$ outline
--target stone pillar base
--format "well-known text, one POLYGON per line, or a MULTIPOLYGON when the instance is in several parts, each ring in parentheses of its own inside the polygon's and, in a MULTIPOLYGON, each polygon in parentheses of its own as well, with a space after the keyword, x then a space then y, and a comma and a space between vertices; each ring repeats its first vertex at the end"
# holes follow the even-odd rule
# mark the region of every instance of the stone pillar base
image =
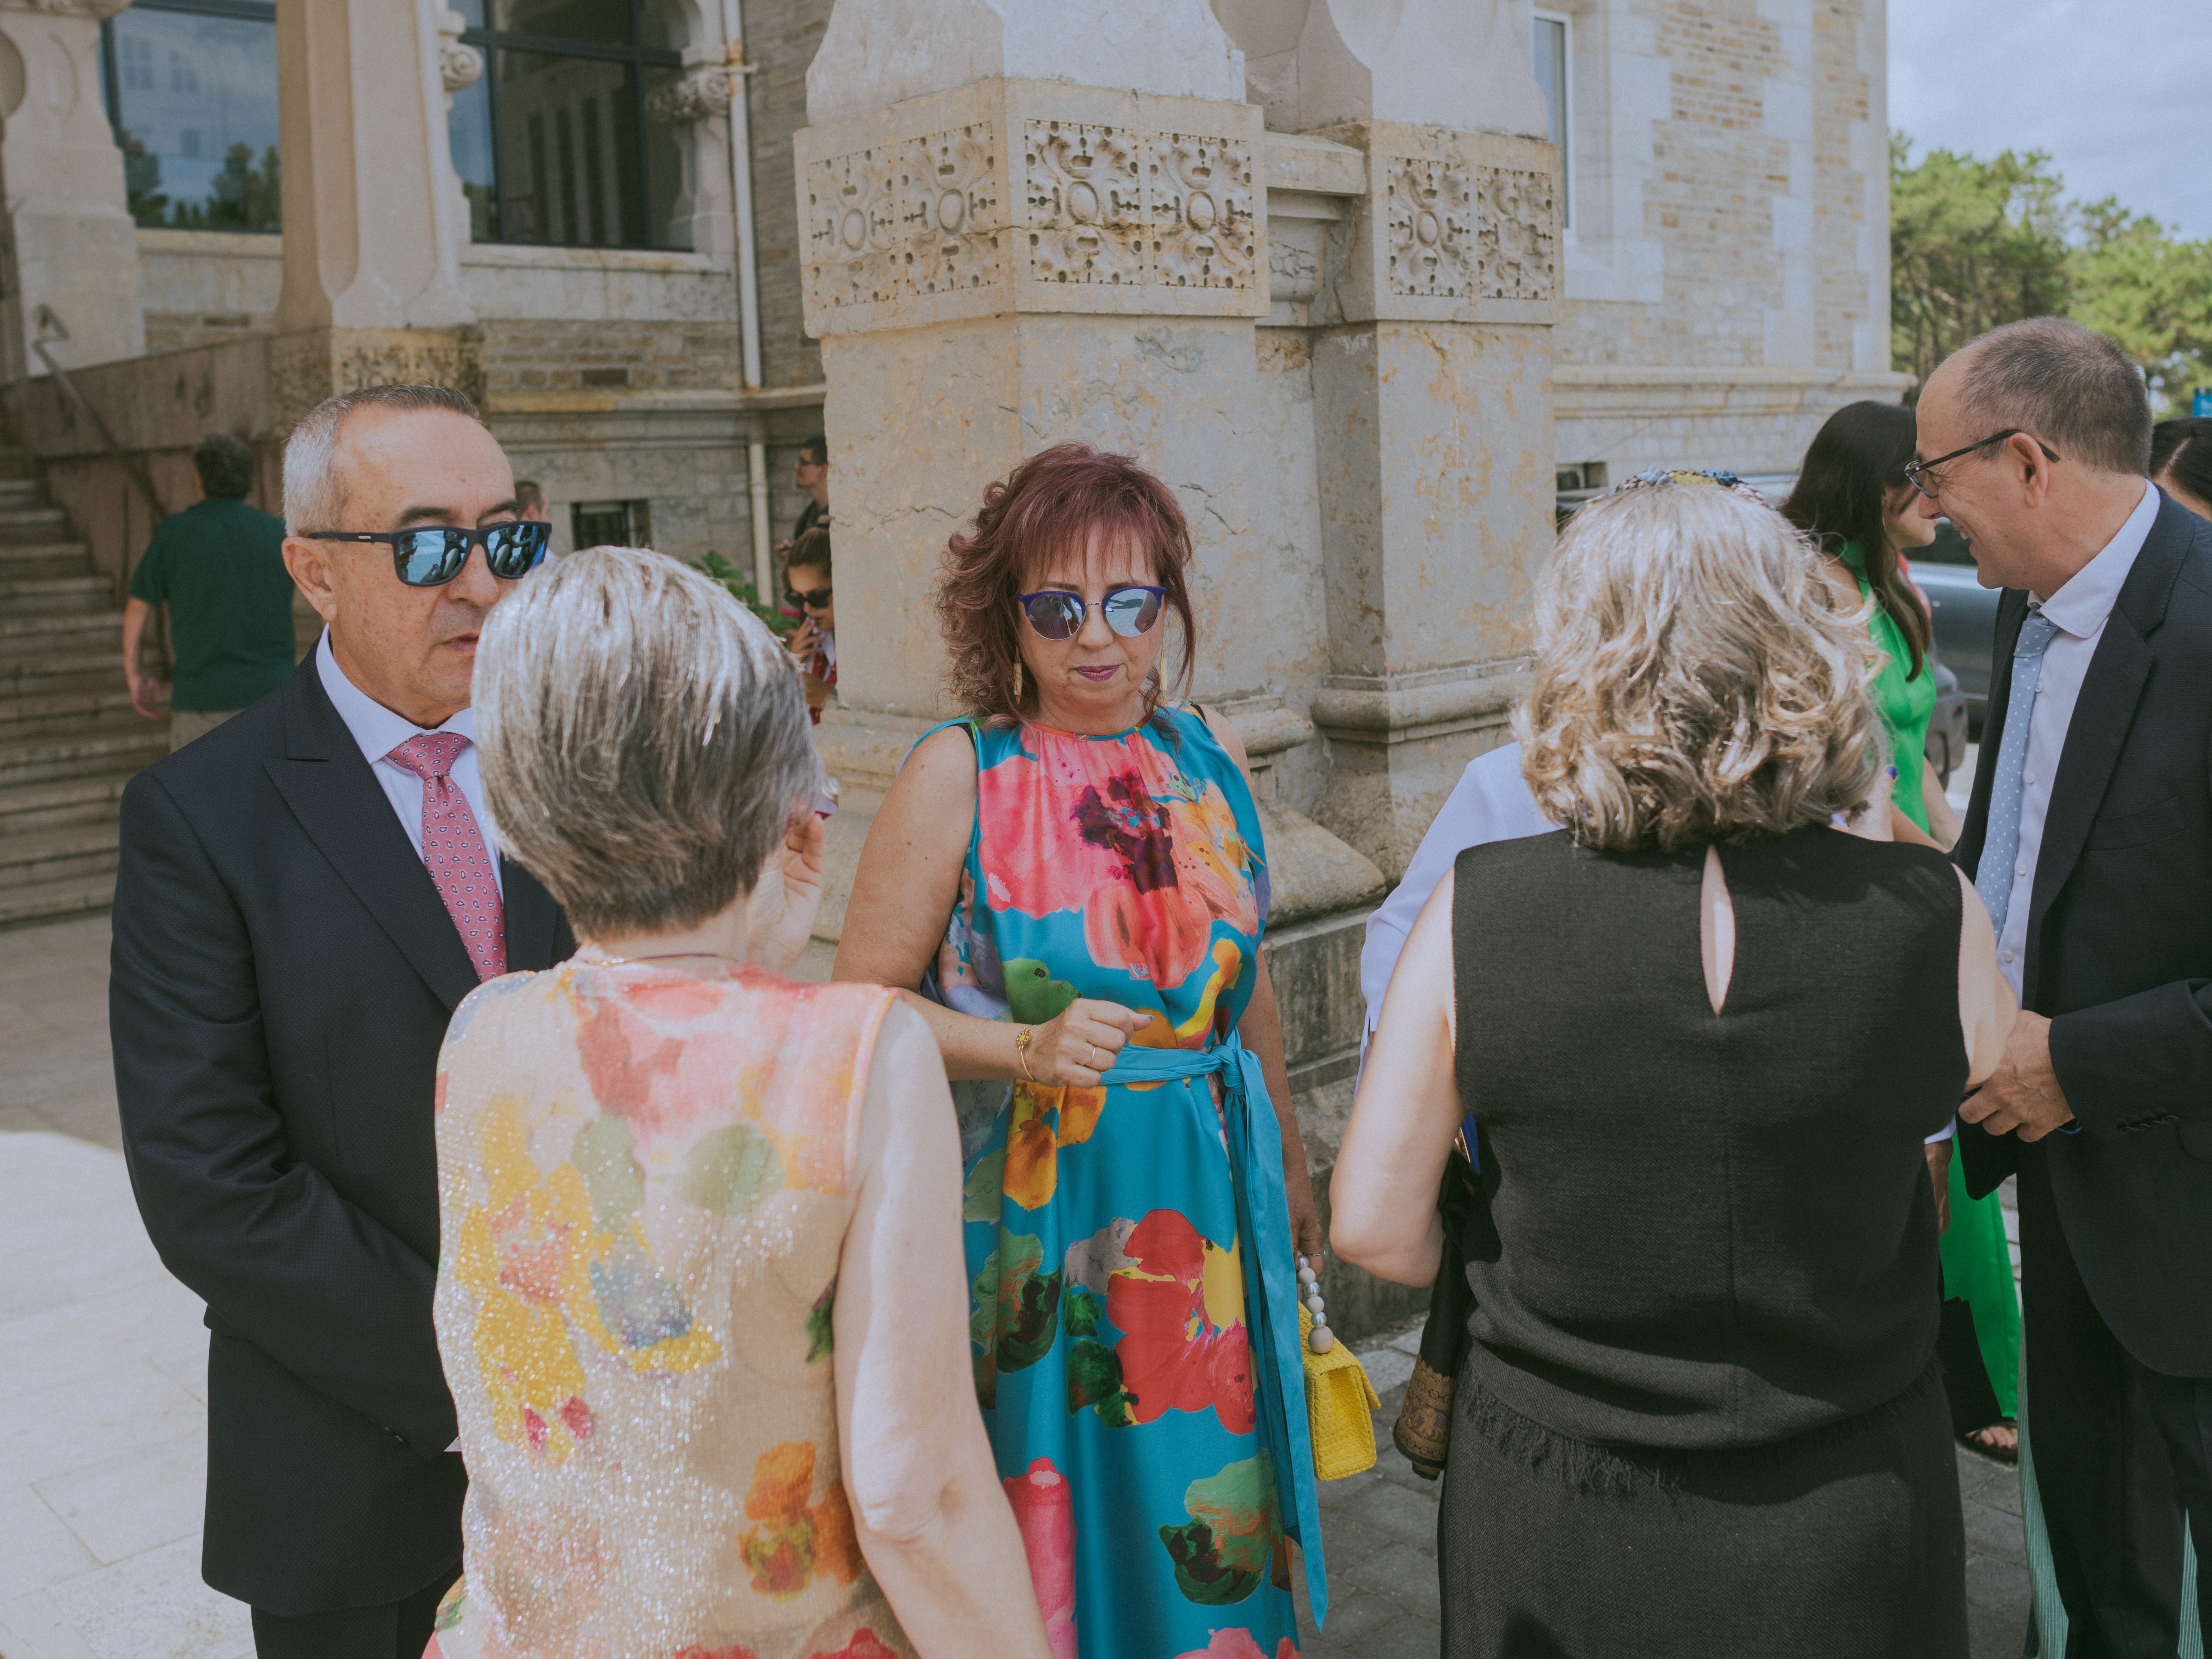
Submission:
POLYGON ((1366 850, 1393 883, 1401 878, 1420 841, 1470 760, 1510 738, 1511 706, 1528 690, 1529 674, 1516 664, 1367 679, 1337 675, 1314 697, 1313 720, 1329 738, 1335 765, 1315 813, 1320 823, 1345 840, 1366 850))
POLYGON ((376 385, 437 384, 461 391, 481 404, 485 392, 482 331, 471 326, 453 329, 321 328, 277 335, 270 341, 270 392, 273 428, 279 435, 286 434, 313 407, 332 395, 376 385))

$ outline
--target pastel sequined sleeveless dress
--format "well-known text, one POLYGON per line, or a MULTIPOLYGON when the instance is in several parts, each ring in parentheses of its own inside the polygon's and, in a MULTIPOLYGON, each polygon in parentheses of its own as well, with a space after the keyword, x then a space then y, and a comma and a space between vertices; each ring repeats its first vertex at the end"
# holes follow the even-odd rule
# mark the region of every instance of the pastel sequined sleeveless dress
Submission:
POLYGON ((442 1053, 437 1083, 441 1243, 434 1317, 471 1480, 464 1516, 465 1576, 441 1611, 438 1641, 448 1659, 882 1659, 911 1651, 860 1553, 840 1475, 830 1318, 842 1244, 854 1204, 852 1172, 870 1063, 891 994, 873 986, 803 986, 745 967, 701 978, 653 964, 571 963, 487 982, 459 1006, 442 1053))
MULTIPOLYGON (((1209 1079, 1079 1089, 997 1083, 957 1085, 967 1159, 964 1208, 976 1379, 998 1462, 1023 1528, 1056 1659, 1291 1659, 1296 1638, 1276 1468, 1257 1426, 1244 1258, 1222 1116, 1209 1079)), ((975 827, 950 931, 927 990, 953 1009, 982 1017, 1041 1024, 1079 995, 1157 1012, 1135 1043, 1201 1050, 1231 1037, 1251 994, 1268 895, 1261 830, 1244 777, 1194 711, 1163 711, 1145 728, 1091 738, 1036 726, 967 726, 979 752, 975 827)))

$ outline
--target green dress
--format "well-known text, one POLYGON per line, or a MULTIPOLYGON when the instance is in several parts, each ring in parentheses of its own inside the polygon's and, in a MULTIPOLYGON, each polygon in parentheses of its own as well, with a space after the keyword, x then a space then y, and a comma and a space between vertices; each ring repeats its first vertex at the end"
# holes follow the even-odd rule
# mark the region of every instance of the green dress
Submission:
MULTIPOLYGON (((2021 1334, 2019 1304, 1999 1200, 1994 1193, 1979 1200, 1967 1197, 1961 1161, 1954 1156, 1950 1167, 1950 1225, 1942 1237, 1940 1250, 1945 1296, 1965 1301, 1972 1312, 1975 1339, 1992 1392, 2005 1416, 2017 1415, 2018 1359, 2021 1334)), ((1897 775, 1892 799, 1923 830, 1929 829, 1922 781, 1924 751, 1936 697, 1933 675, 1925 669, 1911 675, 1911 655, 1902 629, 1883 605, 1875 605, 1869 630, 1886 659, 1872 685, 1875 703, 1891 744, 1897 775)), ((1871 593, 1862 548, 1855 542, 1844 544, 1838 556, 1856 576, 1863 598, 1871 593)))

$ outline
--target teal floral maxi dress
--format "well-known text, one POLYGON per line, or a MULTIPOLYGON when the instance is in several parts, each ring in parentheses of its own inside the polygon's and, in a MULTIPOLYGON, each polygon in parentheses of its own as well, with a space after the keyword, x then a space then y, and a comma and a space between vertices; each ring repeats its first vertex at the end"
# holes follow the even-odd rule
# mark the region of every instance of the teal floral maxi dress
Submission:
POLYGON ((926 992, 957 1012, 1035 1025, 1081 996, 1152 1012, 1100 1088, 957 1084, 965 1163, 963 1209, 976 1385, 1058 1659, 1295 1659, 1289 1538, 1299 1540, 1317 1615, 1326 1608, 1279 1132, 1263 1085, 1235 1029, 1253 991, 1268 894, 1261 831, 1244 777, 1194 709, 1163 708, 1144 726, 1113 738, 963 721, 978 751, 976 815, 957 902, 926 992))

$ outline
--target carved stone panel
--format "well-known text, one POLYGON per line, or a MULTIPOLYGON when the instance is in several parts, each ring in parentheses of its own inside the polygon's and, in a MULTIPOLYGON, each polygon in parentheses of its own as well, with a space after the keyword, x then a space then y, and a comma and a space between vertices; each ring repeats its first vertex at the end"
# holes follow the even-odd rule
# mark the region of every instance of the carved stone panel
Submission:
POLYGON ((1498 167, 1480 169, 1477 220, 1480 297, 1486 299, 1548 301, 1557 295, 1557 243, 1553 179, 1550 173, 1498 167))
POLYGON ((805 176, 808 301, 811 307, 831 310, 986 285, 1000 274, 1000 240, 1004 231, 1003 182, 992 127, 981 123, 818 161, 805 176))
POLYGON ((1392 155, 1385 162, 1388 286, 1393 295, 1446 299, 1464 299, 1474 294, 1478 272, 1476 171, 1454 160, 1392 155))
POLYGON ((807 329, 825 335, 1030 312, 1216 316, 1267 314, 1269 286, 1262 176, 1263 134, 1254 106, 1142 96, 1112 89, 1012 80, 974 83, 794 137, 807 329))
POLYGON ((1024 123, 1024 184, 1030 277, 1045 282, 1133 286, 1144 281, 1148 253, 1142 153, 1138 135, 1123 127, 1034 119, 1024 123))
POLYGON ((1453 300, 1552 301, 1558 291, 1554 182, 1546 172, 1467 163, 1464 160, 1394 156, 1386 162, 1387 284, 1394 295, 1453 300))
POLYGON ((996 280, 1000 271, 1000 240, 1005 224, 1002 182, 991 127, 980 124, 920 139, 912 148, 903 222, 908 232, 905 250, 908 286, 912 293, 933 295, 983 286, 996 280))
POLYGON ((1253 284, 1257 244, 1254 224, 1254 157, 1250 145, 1207 136, 1163 132, 1146 140, 1146 202, 1147 211, 1147 279, 1170 286, 1243 289, 1253 284))

